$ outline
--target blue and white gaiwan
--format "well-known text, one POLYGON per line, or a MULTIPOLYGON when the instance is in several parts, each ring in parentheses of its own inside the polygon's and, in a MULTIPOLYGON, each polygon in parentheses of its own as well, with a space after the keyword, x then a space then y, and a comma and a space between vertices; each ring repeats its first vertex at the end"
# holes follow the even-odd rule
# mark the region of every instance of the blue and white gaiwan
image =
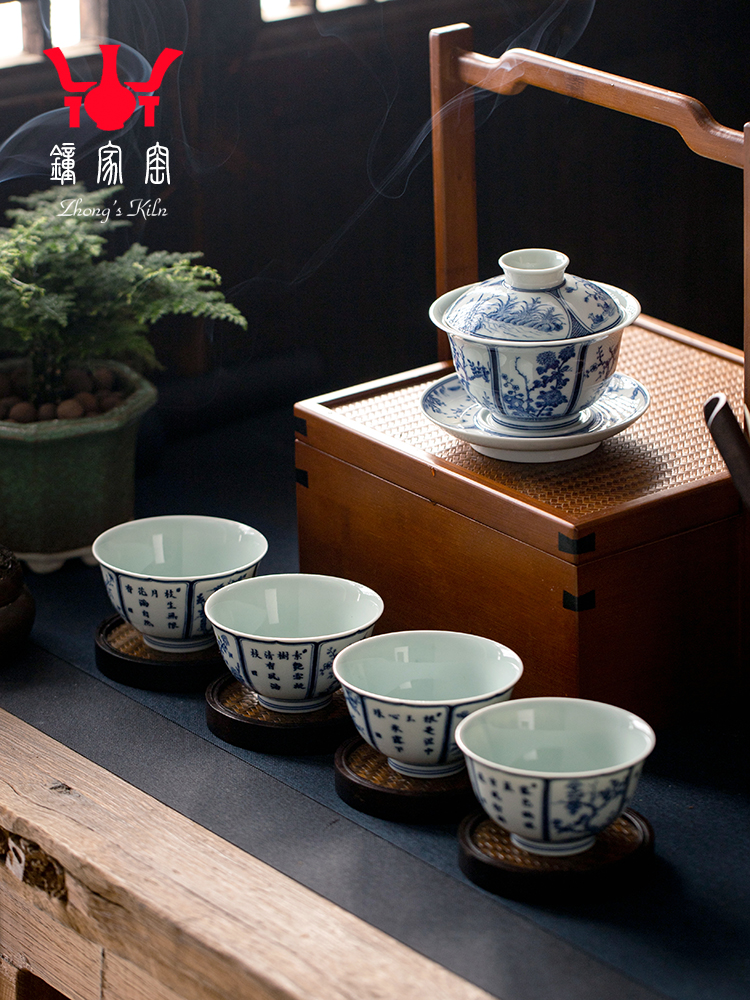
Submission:
POLYGON ((640 303, 629 293, 614 286, 591 282, 565 273, 570 259, 558 251, 538 248, 511 251, 499 259, 505 275, 449 291, 434 302, 429 312, 433 323, 448 334, 458 379, 467 393, 500 425, 523 427, 547 433, 586 422, 586 410, 604 393, 616 369, 622 333, 640 314, 640 303))

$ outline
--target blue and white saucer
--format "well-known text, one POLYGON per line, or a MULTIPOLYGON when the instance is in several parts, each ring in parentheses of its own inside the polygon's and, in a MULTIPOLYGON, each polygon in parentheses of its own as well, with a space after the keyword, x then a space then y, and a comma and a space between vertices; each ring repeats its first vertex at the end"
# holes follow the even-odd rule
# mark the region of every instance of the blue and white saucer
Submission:
POLYGON ((461 385, 456 374, 447 375, 424 391, 420 404, 425 415, 449 434, 468 443, 480 454, 500 460, 526 463, 563 461, 582 456, 594 450, 604 440, 622 431, 643 415, 650 403, 649 393, 643 385, 631 376, 615 373, 603 395, 590 407, 583 411, 575 424, 553 433, 503 425, 469 395, 461 385))

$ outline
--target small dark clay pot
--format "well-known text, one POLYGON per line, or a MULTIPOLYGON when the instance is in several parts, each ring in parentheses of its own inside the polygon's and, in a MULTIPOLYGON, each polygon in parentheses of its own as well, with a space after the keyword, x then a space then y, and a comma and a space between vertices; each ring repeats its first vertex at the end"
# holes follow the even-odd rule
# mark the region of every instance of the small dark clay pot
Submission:
POLYGON ((35 620, 35 605, 34 598, 25 584, 21 564, 9 549, 0 545, 0 665, 8 653, 15 650, 27 639, 35 620))

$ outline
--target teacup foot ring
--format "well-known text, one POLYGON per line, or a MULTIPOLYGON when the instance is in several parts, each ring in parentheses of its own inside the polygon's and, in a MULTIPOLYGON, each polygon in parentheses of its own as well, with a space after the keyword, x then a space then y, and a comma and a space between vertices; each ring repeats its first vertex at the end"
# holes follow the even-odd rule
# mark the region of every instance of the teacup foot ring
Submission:
POLYGON ((203 690, 208 681, 224 665, 218 647, 183 653, 168 653, 148 646, 140 633, 117 613, 101 622, 95 633, 95 656, 98 669, 108 678, 124 685, 147 690, 171 692, 189 692, 203 690))
POLYGON ((340 746, 335 755, 335 789, 340 798, 354 809, 379 818, 411 823, 441 823, 458 819, 475 800, 466 771, 438 778, 423 778, 404 775, 389 766, 388 759, 359 737, 355 737, 340 746))
POLYGON ((466 816, 459 827, 459 866, 469 879, 486 890, 507 898, 564 900, 566 891, 575 891, 576 897, 583 892, 609 889, 616 879, 635 878, 653 857, 654 837, 652 827, 642 815, 627 808, 617 820, 597 836, 592 848, 578 854, 562 856, 536 854, 515 845, 510 835, 481 811, 466 816))
POLYGON ((294 756, 331 753, 354 729, 342 692, 338 689, 324 707, 307 712, 279 712, 263 706, 254 691, 227 673, 213 680, 205 691, 207 724, 210 730, 223 741, 242 748, 270 754, 294 756))

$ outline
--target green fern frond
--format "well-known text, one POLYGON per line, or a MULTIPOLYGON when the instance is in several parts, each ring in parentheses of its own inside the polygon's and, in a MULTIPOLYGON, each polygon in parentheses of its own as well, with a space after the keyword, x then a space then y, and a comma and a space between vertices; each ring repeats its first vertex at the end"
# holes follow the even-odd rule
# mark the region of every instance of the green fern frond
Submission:
POLYGON ((227 301, 220 288, 221 276, 211 267, 196 262, 203 256, 200 252, 151 251, 137 242, 112 260, 106 257, 108 231, 132 223, 101 214, 119 187, 88 192, 78 184, 65 189, 65 202, 76 203, 82 214, 72 215, 61 213, 60 189, 55 188, 12 199, 15 206, 6 211, 12 225, 0 230, 0 350, 40 357, 48 353, 52 365, 62 367, 94 357, 137 359, 146 366, 159 367, 147 334, 150 327, 165 315, 186 315, 230 322, 246 330, 248 322, 239 310, 227 301))

